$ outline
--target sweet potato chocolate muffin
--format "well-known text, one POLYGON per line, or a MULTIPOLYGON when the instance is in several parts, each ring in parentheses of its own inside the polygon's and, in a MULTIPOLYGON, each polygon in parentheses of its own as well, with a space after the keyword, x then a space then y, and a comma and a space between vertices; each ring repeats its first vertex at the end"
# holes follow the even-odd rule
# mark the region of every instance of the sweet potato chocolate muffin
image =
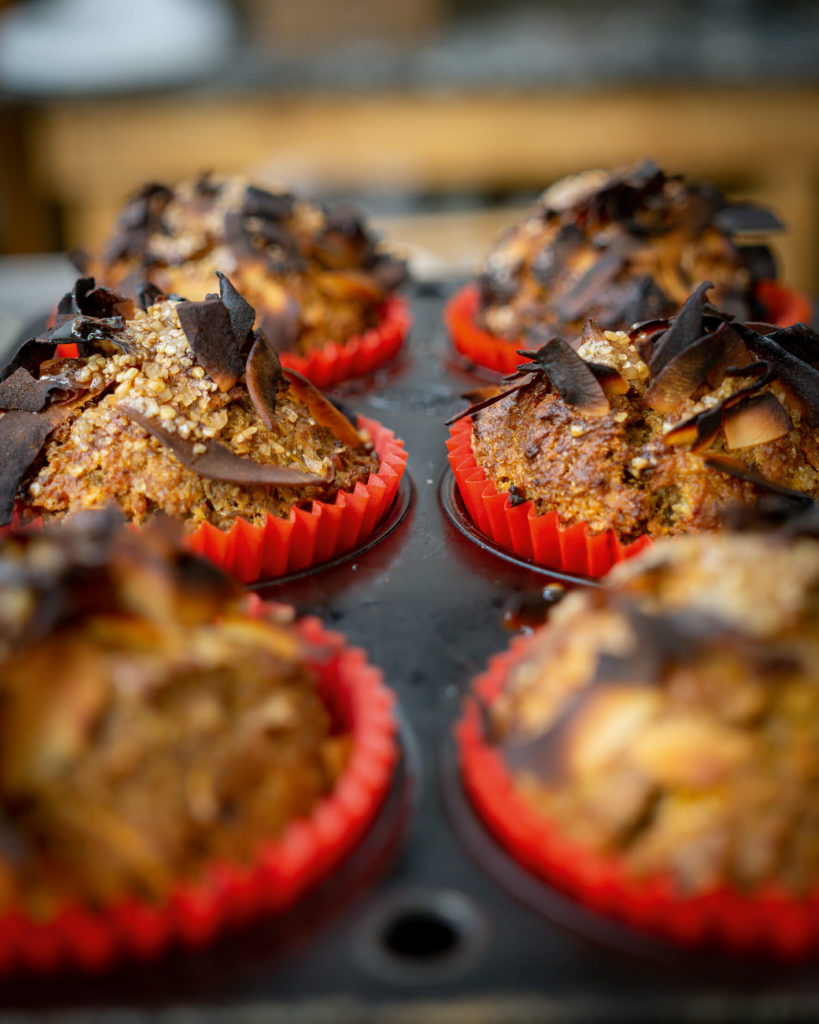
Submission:
POLYGON ((714 282, 714 303, 744 321, 762 316, 753 294, 758 279, 775 277, 775 267, 769 249, 758 244, 739 246, 733 236, 741 232, 769 232, 782 226, 770 212, 747 203, 731 203, 711 184, 684 182, 680 176, 668 176, 650 161, 616 172, 590 171, 561 180, 546 190, 521 223, 511 228, 484 261, 478 274, 479 304, 477 324, 501 338, 518 339, 527 327, 540 326, 551 332, 576 335, 590 316, 607 330, 626 329, 639 320, 673 315, 696 284, 706 280, 714 282))
POLYGON ((310 384, 293 371, 282 368, 264 333, 253 329, 255 311, 220 274, 220 293, 197 303, 165 297, 153 286, 141 287, 138 305, 84 277, 60 304, 54 327, 44 337, 26 342, 0 374, 0 443, 6 459, 0 471, 0 521, 9 522, 15 509, 23 517, 57 518, 77 509, 99 508, 113 500, 137 523, 159 510, 182 519, 190 530, 205 521, 224 530, 240 517, 252 523, 263 523, 267 514, 286 518, 291 508, 318 499, 326 500, 366 479, 379 463, 370 442, 310 384), (58 343, 76 343, 78 356, 65 359, 58 343))
POLYGON ((806 538, 791 540, 769 535, 724 533, 672 539, 615 568, 602 588, 568 596, 511 671, 503 691, 489 710, 494 737, 524 799, 570 841, 604 856, 615 855, 634 878, 669 873, 682 893, 699 893, 725 884, 749 893, 775 883, 795 897, 815 892, 819 883, 819 540, 806 538))
POLYGON ((802 324, 781 328, 736 322, 706 302, 707 281, 694 291, 675 318, 639 324, 629 333, 605 331, 591 321, 572 345, 541 330, 528 332, 529 341, 541 345, 502 389, 472 406, 472 448, 476 462, 515 505, 531 499, 538 514, 555 510, 562 526, 587 521, 594 533, 613 528, 622 541, 718 528, 720 510, 729 504, 749 503, 764 492, 784 492, 802 500, 819 497, 819 335, 802 324))
POLYGON ((283 191, 265 191, 240 178, 205 175, 172 188, 152 182, 133 196, 119 219, 118 229, 102 254, 88 262, 83 271, 132 298, 135 286, 148 278, 164 292, 201 300, 211 291, 216 270, 226 274, 259 312, 260 323, 277 349, 302 351, 331 342, 343 342, 379 323, 381 303, 407 279, 406 264, 383 249, 359 212, 347 204, 331 206, 283 191))
POLYGON ((241 588, 207 563, 181 551, 169 520, 156 521, 139 533, 122 528, 117 514, 84 513, 55 530, 5 532, 0 554, 0 915, 15 908, 42 919, 67 902, 102 908, 127 897, 162 900, 184 880, 196 880, 208 862, 252 860, 261 841, 278 837, 289 822, 306 816, 332 788, 348 757, 348 737, 335 734, 302 638, 282 615, 248 616, 241 588))

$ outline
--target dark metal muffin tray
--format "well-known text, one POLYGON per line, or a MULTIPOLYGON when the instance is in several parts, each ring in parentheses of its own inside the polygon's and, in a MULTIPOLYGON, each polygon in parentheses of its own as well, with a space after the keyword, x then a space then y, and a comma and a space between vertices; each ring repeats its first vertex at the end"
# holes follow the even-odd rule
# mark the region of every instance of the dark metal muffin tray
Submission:
POLYGON ((403 755, 391 793, 367 838, 331 878, 285 917, 260 922, 197 952, 175 952, 150 965, 126 964, 104 975, 0 979, 0 1022, 48 1020, 135 1022, 148 1019, 189 1024, 210 1021, 456 1022, 657 1020, 819 1021, 819 972, 814 965, 793 966, 683 952, 596 915, 526 873, 498 847, 471 810, 460 786, 451 735, 463 692, 491 654, 505 647, 531 598, 589 581, 557 577, 502 554, 473 534, 452 484, 446 457, 444 419, 463 405, 460 395, 477 382, 451 353, 440 318, 447 288, 428 285, 415 288, 413 334, 398 362, 369 381, 349 384, 334 394, 348 409, 379 419, 404 439, 409 452, 408 475, 376 543, 321 568, 257 588, 264 597, 291 603, 365 648, 398 697, 403 755))

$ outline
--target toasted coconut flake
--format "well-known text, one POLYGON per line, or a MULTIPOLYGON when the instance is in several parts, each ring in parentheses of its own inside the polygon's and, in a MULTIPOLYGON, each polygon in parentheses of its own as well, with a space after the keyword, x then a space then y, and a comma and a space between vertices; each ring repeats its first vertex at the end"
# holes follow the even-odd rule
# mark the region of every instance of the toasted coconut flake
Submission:
MULTIPOLYGON (((562 338, 552 337, 535 352, 521 351, 520 355, 529 356, 550 381, 565 402, 581 411, 584 415, 597 418, 604 416, 610 411, 609 401, 603 388, 585 361, 562 338)), ((530 336, 536 336, 537 332, 530 332, 530 336)))
POLYGON ((665 435, 663 439, 666 444, 677 445, 683 444, 689 446, 692 451, 699 451, 711 444, 716 437, 722 425, 723 417, 723 402, 680 424, 665 435))
POLYGON ((715 218, 715 225, 732 234, 738 234, 748 232, 764 232, 784 230, 784 225, 769 208, 749 202, 736 202, 725 205, 717 214, 715 218))
POLYGON ((263 332, 259 331, 256 335, 246 366, 246 382, 249 394, 258 415, 267 428, 272 429, 274 422, 277 392, 282 384, 282 369, 278 358, 266 338, 263 332))
POLYGON ((626 379, 613 367, 606 364, 586 361, 586 365, 592 373, 607 395, 617 394, 622 395, 627 393, 630 385, 626 379))
POLYGON ((318 425, 328 428, 337 438, 350 447, 358 448, 362 447, 362 441, 356 429, 346 416, 309 381, 301 374, 290 368, 283 368, 282 373, 289 386, 289 392, 295 400, 306 406, 308 411, 318 425))
POLYGON ((220 299, 210 299, 199 302, 181 301, 176 308, 179 321, 197 361, 214 381, 222 392, 226 392, 237 383, 244 369, 244 362, 235 340, 229 312, 220 299))
POLYGON ((596 293, 603 288, 614 278, 624 265, 626 257, 624 252, 613 244, 566 293, 556 298, 554 304, 561 318, 565 321, 577 320, 591 304, 596 293))
POLYGON ((136 285, 135 289, 135 293, 140 306, 144 312, 148 307, 165 298, 165 293, 152 282, 148 281, 144 281, 136 285))
POLYGON ((53 392, 66 389, 66 381, 56 378, 48 378, 41 380, 33 377, 25 368, 21 367, 0 383, 0 410, 13 410, 36 413, 44 408, 53 392))
POLYGON ((656 411, 667 414, 672 412, 701 385, 707 382, 717 382, 729 367, 736 366, 748 358, 744 343, 730 324, 722 323, 717 330, 698 339, 665 364, 657 376, 653 378, 645 396, 646 403, 656 411))
MULTIPOLYGON (((492 387, 490 392, 481 398, 475 391, 464 396, 468 399, 476 398, 473 402, 465 409, 446 420, 446 425, 450 425, 464 418, 491 406, 504 398, 520 390, 536 378, 536 374, 528 373, 520 379, 513 386, 503 389, 492 387)), ((487 391, 491 389, 481 389, 487 391)))
POLYGON ((748 395, 740 402, 725 410, 724 429, 727 449, 732 450, 773 441, 787 434, 793 426, 790 416, 772 392, 766 392, 760 395, 748 395))
POLYGON ((292 214, 294 207, 294 196, 289 193, 274 193, 249 185, 246 190, 241 212, 245 216, 258 217, 267 220, 277 221, 287 218, 292 214))
POLYGON ((68 417, 71 406, 51 406, 43 413, 19 411, 4 412, 0 418, 0 525, 5 526, 12 520, 17 489, 26 473, 42 449, 48 436, 68 417))
POLYGON ((121 411, 137 423, 169 449, 182 462, 206 478, 235 483, 246 486, 259 485, 302 487, 329 482, 328 478, 312 475, 290 467, 264 464, 237 455, 229 449, 213 440, 205 443, 206 451, 200 455, 195 454, 193 442, 182 439, 178 434, 169 431, 130 406, 120 404, 121 411))

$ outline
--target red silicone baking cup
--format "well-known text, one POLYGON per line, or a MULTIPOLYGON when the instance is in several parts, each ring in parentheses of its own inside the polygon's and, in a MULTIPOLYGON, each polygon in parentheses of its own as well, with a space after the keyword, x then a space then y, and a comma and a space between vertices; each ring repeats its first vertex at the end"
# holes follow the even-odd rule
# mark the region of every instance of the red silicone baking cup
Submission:
MULTIPOLYGON (((256 916, 283 912, 330 874, 361 838, 389 790, 397 757, 397 746, 392 694, 384 687, 381 671, 368 663, 364 651, 346 646, 343 635, 325 630, 317 618, 305 618, 295 624, 306 648, 308 660, 319 675, 319 690, 332 715, 335 731, 351 733, 351 754, 332 792, 318 803, 309 817, 290 824, 279 838, 261 842, 254 861, 245 865, 221 860, 208 865, 198 881, 180 884, 166 900, 156 904, 127 899, 99 912, 77 905, 65 906, 47 922, 32 922, 22 911, 0 915, 0 973, 23 969, 46 972, 72 967, 101 971, 124 957, 151 958, 173 945, 195 947, 207 943, 225 928, 242 924, 256 916)), ((249 596, 251 614, 259 614, 265 607, 254 594, 249 596)))
POLYGON ((401 297, 391 296, 380 306, 380 323, 358 336, 352 337, 343 343, 327 342, 303 355, 291 352, 284 352, 279 355, 282 365, 301 373, 320 389, 324 390, 349 379, 365 375, 379 368, 396 356, 409 332, 412 318, 407 303, 401 297))
MULTIPOLYGON (((444 319, 454 346, 459 353, 476 364, 504 375, 512 374, 518 365, 526 361, 516 350, 529 348, 524 340, 515 341, 497 336, 479 327, 474 320, 479 308, 479 292, 476 284, 469 284, 457 291, 448 302, 444 311, 444 319)), ((786 326, 799 321, 810 324, 812 315, 812 303, 799 292, 772 281, 759 281, 757 287, 757 298, 763 306, 770 321, 780 326, 786 326)))
POLYGON ((471 519, 478 529, 501 548, 543 567, 597 578, 605 575, 614 564, 639 553, 651 543, 647 535, 627 544, 622 543, 612 528, 595 535, 585 521, 562 528, 556 511, 538 515, 531 500, 515 506, 510 503, 508 494, 499 492, 484 470, 476 463, 471 442, 472 422, 466 417, 451 426, 447 444, 449 459, 462 500, 471 519))
POLYGON ((293 508, 287 520, 268 515, 264 523, 258 527, 239 517, 229 530, 221 530, 207 523, 202 524, 186 539, 189 547, 230 573, 245 584, 270 579, 316 566, 355 548, 371 535, 394 501, 405 469, 407 454, 400 439, 376 421, 359 416, 358 427, 369 432, 380 460, 378 471, 371 474, 366 483, 357 482, 352 492, 339 491, 332 502, 314 501, 309 508, 293 508))
POLYGON ((532 636, 516 638, 508 650, 490 659, 487 670, 474 681, 474 695, 466 699, 463 714, 455 729, 459 761, 466 792, 488 828, 522 866, 592 909, 682 945, 692 947, 715 946, 732 953, 773 955, 787 959, 802 959, 819 955, 819 887, 805 898, 796 898, 773 884, 749 896, 726 886, 693 897, 680 893, 669 875, 659 874, 638 879, 629 875, 621 858, 592 852, 562 836, 558 827, 540 814, 519 792, 499 750, 485 740, 480 706, 490 704, 502 691, 511 668, 522 659, 532 642, 532 636))

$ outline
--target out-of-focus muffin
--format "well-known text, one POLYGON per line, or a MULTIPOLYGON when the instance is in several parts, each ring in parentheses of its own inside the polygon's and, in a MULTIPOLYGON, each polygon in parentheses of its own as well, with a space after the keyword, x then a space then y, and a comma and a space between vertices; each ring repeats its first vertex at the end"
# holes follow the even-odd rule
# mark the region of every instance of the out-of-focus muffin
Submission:
POLYGON ((479 805, 501 836, 528 865, 595 906, 637 924, 696 942, 718 939, 742 946, 804 953, 819 946, 819 671, 819 540, 725 533, 669 539, 612 571, 602 588, 571 593, 552 614, 550 622, 479 682, 478 691, 487 704, 485 737, 477 740, 473 716, 464 750, 468 783, 479 805), (489 779, 479 778, 481 746, 494 759, 489 779))
POLYGON ((257 310, 261 323, 277 350, 307 351, 331 342, 343 343, 380 324, 384 303, 407 278, 406 264, 383 248, 361 214, 348 204, 327 205, 283 190, 269 191, 256 187, 243 178, 208 175, 170 187, 153 183, 145 186, 130 201, 119 218, 118 228, 101 255, 91 258, 85 269, 102 283, 134 298, 134 287, 148 278, 164 292, 200 301, 212 290, 215 272, 224 272, 257 310))
POLYGON ((310 884, 321 878, 358 839, 386 793, 395 756, 390 701, 375 670, 314 620, 293 621, 292 610, 264 606, 216 568, 184 551, 170 519, 156 520, 143 531, 128 530, 112 510, 81 515, 48 530, 5 530, 0 553, 0 971, 17 961, 55 965, 72 960, 101 966, 124 951, 156 952, 174 939, 200 941, 226 922, 291 903, 310 884), (321 807, 325 827, 312 820, 321 807), (27 939, 20 943, 21 914, 27 939), (193 901, 195 921, 186 919, 193 901))
POLYGON ((613 172, 589 171, 560 180, 545 191, 521 223, 511 227, 481 265, 477 278, 480 299, 477 324, 502 337, 517 339, 533 325, 554 333, 576 335, 590 317, 606 330, 626 329, 638 321, 673 315, 696 285, 709 279, 714 285, 713 302, 741 320, 759 320, 763 312, 755 296, 756 281, 775 277, 774 262, 767 247, 738 245, 735 235, 743 231, 768 232, 782 227, 773 214, 754 205, 729 203, 716 186, 667 175, 650 161, 613 172))

